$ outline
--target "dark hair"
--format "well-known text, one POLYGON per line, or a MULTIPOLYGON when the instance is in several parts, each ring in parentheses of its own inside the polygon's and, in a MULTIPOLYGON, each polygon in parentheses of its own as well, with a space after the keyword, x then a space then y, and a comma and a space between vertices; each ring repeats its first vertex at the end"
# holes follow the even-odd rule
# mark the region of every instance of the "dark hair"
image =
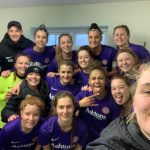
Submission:
POLYGON ((68 36, 71 40, 73 43, 72 36, 70 34, 64 33, 65 34, 60 34, 58 40, 59 45, 60 43, 60 39, 64 36, 68 36))
POLYGON ((91 74, 94 70, 98 70, 103 73, 104 77, 105 75, 105 81, 106 79, 106 72, 102 67, 96 66, 92 68, 89 74, 91 74))
POLYGON ((36 29, 34 32, 34 38, 36 34, 40 29, 40 31, 44 31, 46 34, 47 39, 48 41, 48 36, 49 34, 47 30, 45 25, 43 24, 42 24, 37 28, 36 29))
MULTIPOLYGON (((102 66, 101 61, 93 59, 92 60, 89 67, 89 72, 94 68, 101 68, 102 66)), ((77 58, 79 53, 79 52, 83 50, 87 51, 92 59, 93 57, 93 56, 91 48, 88 46, 81 46, 77 52, 77 58)), ((78 64, 79 68, 83 69, 79 66, 78 64)))
POLYGON ((23 53, 18 53, 15 57, 14 61, 14 65, 16 63, 18 58, 21 56, 23 56, 29 58, 30 61, 31 59, 30 55, 23 53))
POLYGON ((128 87, 130 87, 130 83, 127 77, 123 75, 118 74, 116 75, 115 75, 111 78, 110 83, 114 80, 116 79, 120 79, 124 81, 128 87))
POLYGON ((55 57, 57 64, 60 64, 63 59, 62 52, 62 50, 59 45, 60 45, 60 39, 65 36, 68 36, 70 38, 71 42, 73 42, 72 38, 70 34, 68 34, 64 33, 66 34, 61 34, 58 39, 58 44, 59 44, 56 49, 56 53, 55 57))
POLYGON ((57 107, 58 101, 60 98, 69 97, 72 101, 74 108, 74 112, 75 114, 76 107, 75 98, 72 94, 71 92, 67 91, 60 91, 62 92, 58 92, 55 96, 52 102, 52 111, 51 112, 53 116, 55 113, 55 108, 57 107))
MULTIPOLYGON (((30 63, 31 58, 28 54, 22 53, 18 53, 15 57, 14 62, 14 66, 15 64, 16 63, 18 58, 22 56, 27 57, 29 60, 30 63)), ((16 81, 17 71, 15 68, 14 75, 14 79, 12 80, 16 81)))
POLYGON ((129 37, 130 37, 130 31, 127 25, 118 25, 120 26, 116 26, 114 29, 113 34, 114 34, 116 29, 121 28, 123 28, 126 32, 129 37))
POLYGON ((20 112, 21 111, 27 106, 25 105, 31 104, 29 105, 34 105, 38 107, 40 111, 41 114, 42 112, 43 111, 45 107, 43 101, 42 103, 42 99, 41 101, 38 97, 30 95, 27 95, 23 101, 22 99, 22 101, 19 108, 20 108, 20 112))
POLYGON ((78 53, 83 50, 87 51, 91 57, 93 57, 92 52, 92 50, 89 46, 85 45, 83 46, 81 46, 77 52, 77 56, 78 58, 78 53))
POLYGON ((93 31, 97 30, 99 33, 101 37, 102 33, 102 32, 98 25, 96 23, 92 23, 88 31, 89 33, 89 31, 93 31))

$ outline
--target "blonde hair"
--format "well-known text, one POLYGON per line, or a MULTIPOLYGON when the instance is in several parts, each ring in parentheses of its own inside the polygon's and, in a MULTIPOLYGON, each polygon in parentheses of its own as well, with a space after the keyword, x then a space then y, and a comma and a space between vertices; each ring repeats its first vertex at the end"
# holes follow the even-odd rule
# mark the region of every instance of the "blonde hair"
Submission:
POLYGON ((120 54, 124 52, 128 53, 134 58, 135 62, 136 65, 138 61, 138 59, 137 55, 133 52, 132 51, 130 48, 123 48, 125 49, 118 50, 116 57, 116 59, 119 55, 120 54))
POLYGON ((44 102, 43 104, 42 99, 41 101, 38 97, 30 95, 27 95, 25 99, 23 100, 22 101, 20 105, 20 111, 25 110, 23 109, 27 106, 25 105, 31 104, 29 105, 34 105, 38 107, 40 112, 41 112, 41 114, 44 109, 44 102))
MULTIPOLYGON (((150 62, 146 63, 145 63, 141 71, 137 72, 139 73, 135 75, 136 82, 131 86, 131 90, 130 90, 133 97, 134 97, 136 90, 139 80, 141 77, 143 73, 144 72, 148 70, 149 68, 150 70, 150 62)), ((129 123, 132 121, 136 122, 136 115, 134 111, 133 111, 127 119, 126 123, 128 124, 129 123)), ((134 99, 133 100, 134 102, 134 99)))

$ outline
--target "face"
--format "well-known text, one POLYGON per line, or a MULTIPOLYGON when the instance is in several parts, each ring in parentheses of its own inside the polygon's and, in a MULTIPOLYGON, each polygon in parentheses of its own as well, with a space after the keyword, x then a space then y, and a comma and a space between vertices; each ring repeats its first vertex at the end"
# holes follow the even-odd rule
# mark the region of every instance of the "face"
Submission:
POLYGON ((128 46, 129 36, 124 28, 118 28, 114 31, 113 40, 114 38, 114 42, 117 46, 124 47, 128 46))
POLYGON ((94 48, 95 48, 100 45, 101 37, 99 31, 95 30, 93 31, 89 31, 88 36, 89 47, 93 49, 94 48))
POLYGON ((46 45, 48 38, 47 40, 47 35, 45 31, 41 30, 38 30, 36 33, 34 38, 35 46, 36 47, 39 49, 44 48, 46 45))
POLYGON ((23 109, 21 112, 21 126, 23 130, 23 131, 27 131, 27 132, 32 130, 37 124, 40 118, 40 112, 39 108, 35 105, 33 105, 27 104, 23 109))
POLYGON ((120 70, 125 73, 129 72, 134 66, 136 62, 135 61, 134 57, 129 53, 125 52, 120 53, 117 57, 117 63, 120 70))
POLYGON ((91 58, 91 57, 88 51, 84 50, 81 50, 78 54, 78 63, 81 68, 84 69, 88 68, 90 66, 91 58))
POLYGON ((111 92, 114 99, 118 105, 124 105, 125 103, 129 98, 129 87, 125 82, 123 79, 113 79, 111 83, 111 92))
POLYGON ((28 57, 24 56, 19 56, 16 61, 15 65, 16 71, 17 69, 17 74, 21 76, 24 76, 25 70, 28 66, 29 61, 30 61, 28 57))
POLYGON ((41 77, 39 73, 32 72, 28 74, 27 73, 26 79, 28 83, 28 86, 32 88, 37 88, 37 87, 39 84, 41 80, 41 77))
POLYGON ((60 43, 59 41, 60 44, 59 45, 62 50, 63 53, 70 53, 72 49, 72 41, 69 36, 62 36, 60 39, 60 43))
POLYGON ((138 124, 141 130, 150 141, 150 79, 149 77, 150 73, 150 69, 147 70, 142 72, 141 76, 137 84, 137 86, 134 97, 133 98, 133 108, 135 112, 138 124))
POLYGON ((73 70, 72 66, 62 65, 61 65, 59 70, 60 80, 61 84, 64 85, 70 84, 72 82, 73 74, 73 70))
POLYGON ((19 30, 17 27, 13 26, 9 28, 7 32, 11 40, 15 43, 17 43, 20 39, 22 35, 22 30, 19 30))
POLYGON ((58 99, 56 109, 55 107, 56 111, 57 115, 58 115, 58 119, 63 122, 67 122, 72 120, 74 111, 74 106, 72 101, 71 98, 66 96, 67 97, 60 98, 58 99))
POLYGON ((98 70, 94 70, 90 73, 89 80, 89 84, 91 87, 93 91, 94 94, 99 93, 100 95, 103 94, 104 90, 105 92, 105 76, 102 71, 98 70))

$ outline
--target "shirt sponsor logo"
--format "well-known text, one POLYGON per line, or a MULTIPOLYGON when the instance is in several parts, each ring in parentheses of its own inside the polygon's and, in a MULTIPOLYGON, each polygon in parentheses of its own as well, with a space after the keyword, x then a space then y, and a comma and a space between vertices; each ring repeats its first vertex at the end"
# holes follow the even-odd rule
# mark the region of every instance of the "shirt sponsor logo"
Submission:
POLYGON ((101 120, 106 120, 106 116, 103 115, 98 113, 95 111, 91 110, 88 108, 87 107, 86 112, 89 113, 92 117, 93 115, 96 119, 101 120))
POLYGON ((51 144, 53 148, 58 149, 67 150, 71 150, 76 146, 74 145, 65 145, 60 143, 56 144, 53 143, 51 144))

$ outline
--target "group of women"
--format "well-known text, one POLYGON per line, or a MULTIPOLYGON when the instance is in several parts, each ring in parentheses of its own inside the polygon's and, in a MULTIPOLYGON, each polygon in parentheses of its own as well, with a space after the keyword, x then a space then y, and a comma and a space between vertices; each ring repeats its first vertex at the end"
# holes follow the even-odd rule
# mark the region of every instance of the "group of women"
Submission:
POLYGON ((34 46, 24 49, 22 53, 17 55, 15 60, 13 72, 4 77, 0 76, 0 82, 6 83, 0 85, 0 102, 4 104, 1 107, 1 122, 0 141, 0 149, 28 149, 45 150, 72 149, 76 150, 89 149, 110 149, 114 150, 131 149, 135 149, 142 150, 142 144, 126 142, 120 138, 122 132, 116 131, 120 128, 124 130, 125 126, 129 126, 128 131, 132 126, 136 127, 136 133, 147 145, 149 149, 150 137, 149 139, 150 130, 148 124, 149 120, 148 103, 149 84, 147 76, 150 67, 146 63, 149 59, 149 53, 145 48, 139 45, 131 44, 129 41, 130 33, 128 27, 124 25, 118 26, 114 28, 113 38, 117 49, 106 45, 101 45, 102 32, 96 23, 92 23, 88 31, 89 46, 81 46, 78 51, 72 50, 73 43, 72 38, 69 34, 61 34, 59 37, 59 42, 56 48, 46 45, 48 38, 48 33, 45 26, 41 25, 35 30, 34 39, 34 46), (147 101, 140 106, 140 101, 144 96, 147 101), (135 85, 133 94, 130 91, 131 83, 135 85), (138 60, 145 63, 141 67, 138 60), (145 120, 145 127, 140 123, 145 120), (137 73, 140 73, 138 80, 136 78, 137 73), (145 115, 140 114, 140 109, 145 115), (114 66, 115 62, 118 65, 114 66), (15 87, 12 91, 12 87, 15 87), (17 89, 17 95, 15 92, 17 89), (7 124, 3 127, 6 122, 7 124))

